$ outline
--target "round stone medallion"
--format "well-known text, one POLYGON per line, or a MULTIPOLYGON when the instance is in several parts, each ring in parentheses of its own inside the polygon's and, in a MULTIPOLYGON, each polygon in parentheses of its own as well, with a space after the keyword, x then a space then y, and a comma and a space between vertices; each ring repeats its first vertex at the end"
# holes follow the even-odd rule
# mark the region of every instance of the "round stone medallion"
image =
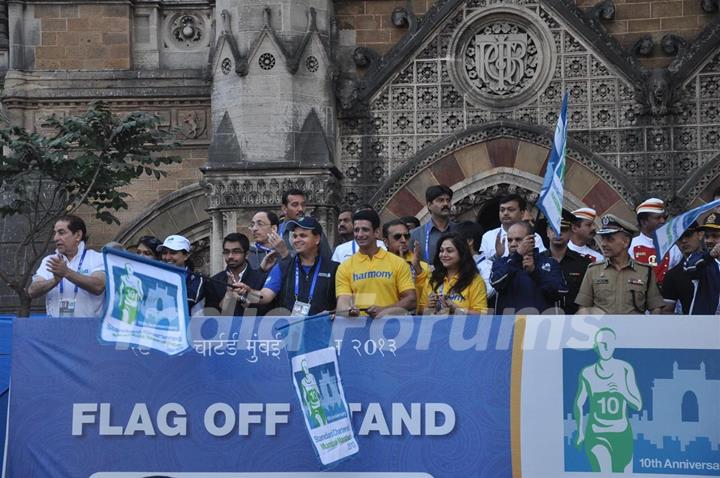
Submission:
POLYGON ((469 16, 456 30, 448 50, 448 70, 453 83, 473 105, 498 110, 505 110, 518 107, 535 99, 537 94, 548 84, 555 70, 556 52, 553 36, 541 18, 526 8, 510 5, 503 5, 480 10, 469 16))

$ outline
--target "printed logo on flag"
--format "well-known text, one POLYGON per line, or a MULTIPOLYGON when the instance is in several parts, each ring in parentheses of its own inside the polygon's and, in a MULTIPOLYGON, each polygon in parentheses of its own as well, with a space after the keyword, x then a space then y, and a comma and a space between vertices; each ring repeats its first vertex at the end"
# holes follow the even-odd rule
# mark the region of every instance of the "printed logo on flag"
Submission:
POLYGON ((178 318, 177 286, 153 277, 135 272, 131 263, 125 262, 124 266, 114 265, 109 272, 113 276, 115 287, 115 299, 113 305, 112 315, 128 324, 155 328, 159 330, 170 330, 177 331, 179 327, 178 318))
POLYGON ((333 463, 348 457, 358 452, 358 447, 353 431, 339 373, 336 350, 333 346, 293 356, 291 361, 294 386, 298 397, 309 434, 323 465, 333 463))
POLYGON ((563 349, 564 470, 568 472, 597 472, 675 474, 704 476, 720 474, 720 406, 720 350, 664 349, 615 349, 617 337, 613 328, 603 327, 595 335, 594 350, 563 349))

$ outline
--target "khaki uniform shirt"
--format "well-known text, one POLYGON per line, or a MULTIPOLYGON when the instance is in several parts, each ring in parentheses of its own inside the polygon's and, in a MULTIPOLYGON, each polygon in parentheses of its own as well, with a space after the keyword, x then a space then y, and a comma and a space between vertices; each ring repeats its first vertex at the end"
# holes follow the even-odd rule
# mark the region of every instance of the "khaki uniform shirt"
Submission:
POLYGON ((606 260, 589 265, 575 301, 580 307, 594 307, 607 314, 642 314, 647 311, 664 306, 664 301, 659 291, 654 274, 649 266, 640 264, 631 259, 625 267, 619 271, 606 260))

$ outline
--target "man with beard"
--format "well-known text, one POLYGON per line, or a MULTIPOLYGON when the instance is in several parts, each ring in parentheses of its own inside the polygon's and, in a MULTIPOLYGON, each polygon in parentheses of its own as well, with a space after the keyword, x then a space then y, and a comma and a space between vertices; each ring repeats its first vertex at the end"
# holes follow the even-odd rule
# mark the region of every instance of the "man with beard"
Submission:
POLYGON ((226 269, 212 277, 212 281, 206 283, 206 297, 205 308, 219 311, 221 315, 244 316, 246 308, 246 297, 238 293, 232 286, 243 282, 253 289, 261 287, 265 278, 265 274, 252 268, 246 259, 250 248, 249 240, 244 234, 236 233, 231 233, 224 238, 222 252, 226 265, 226 269))
POLYGON ((442 235, 449 232, 457 232, 457 225, 450 221, 451 203, 453 192, 448 186, 442 185, 435 185, 427 188, 425 194, 427 208, 430 214, 430 221, 424 225, 411 231, 411 238, 414 243, 420 243, 421 258, 429 263, 433 260, 437 246, 437 242, 442 235))
MULTIPOLYGON (((521 221, 527 209, 527 203, 524 198, 516 194, 510 194, 500 198, 499 203, 499 218, 501 223, 500 227, 487 231, 482 237, 480 250, 487 259, 491 259, 508 256, 509 252, 507 245, 507 237, 508 229, 510 225, 521 221)), ((544 252, 546 249, 539 234, 534 233, 534 247, 537 247, 539 252, 544 252)))
MULTIPOLYGON (((684 260, 682 262, 669 270, 665 277, 665 281, 661 290, 663 297, 668 301, 673 302, 666 307, 666 312, 673 312, 679 314, 689 314, 696 293, 697 281, 693 281, 685 271, 684 266, 684 260)), ((676 243, 684 256, 685 260, 693 254, 701 250, 703 233, 699 228, 698 222, 694 222, 680 237, 676 243)))
POLYGON ((692 254, 685 262, 685 269, 692 280, 698 280, 696 297, 689 314, 696 315, 720 315, 720 213, 712 212, 705 220, 700 229, 704 232, 704 242, 707 252, 699 251, 692 254))
POLYGON ((570 240, 568 243, 568 248, 573 251, 587 257, 592 262, 602 261, 604 258, 602 254, 589 246, 595 245, 596 227, 595 222, 597 215, 596 211, 591 208, 581 208, 571 212, 573 217, 570 240))
POLYGON ((569 245, 571 233, 571 223, 564 219, 561 222, 561 233, 558 237, 552 227, 548 226, 547 231, 549 242, 549 250, 543 253, 547 257, 551 257, 560 264, 561 269, 567 285, 568 293, 563 296, 558 304, 559 308, 566 314, 575 314, 579 307, 574 303, 588 266, 592 262, 588 258, 570 249, 569 245))

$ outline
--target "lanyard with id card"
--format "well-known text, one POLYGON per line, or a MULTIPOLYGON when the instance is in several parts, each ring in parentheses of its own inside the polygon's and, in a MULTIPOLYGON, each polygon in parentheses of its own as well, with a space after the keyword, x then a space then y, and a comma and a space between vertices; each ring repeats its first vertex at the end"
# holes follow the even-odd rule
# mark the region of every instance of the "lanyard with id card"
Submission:
MULTIPOLYGON (((59 284, 59 317, 74 317, 77 299, 77 295, 79 288, 77 284, 75 285, 73 297, 71 298, 62 298, 64 290, 64 277, 59 284)), ((77 271, 79 274, 87 251, 85 248, 84 250, 77 267, 77 271)))
POLYGON ((299 294, 300 258, 296 257, 295 289, 294 288, 295 301, 291 315, 294 317, 300 316, 301 317, 306 317, 310 315, 310 308, 322 262, 322 257, 318 257, 318 259, 308 295, 307 302, 298 301, 299 294))

